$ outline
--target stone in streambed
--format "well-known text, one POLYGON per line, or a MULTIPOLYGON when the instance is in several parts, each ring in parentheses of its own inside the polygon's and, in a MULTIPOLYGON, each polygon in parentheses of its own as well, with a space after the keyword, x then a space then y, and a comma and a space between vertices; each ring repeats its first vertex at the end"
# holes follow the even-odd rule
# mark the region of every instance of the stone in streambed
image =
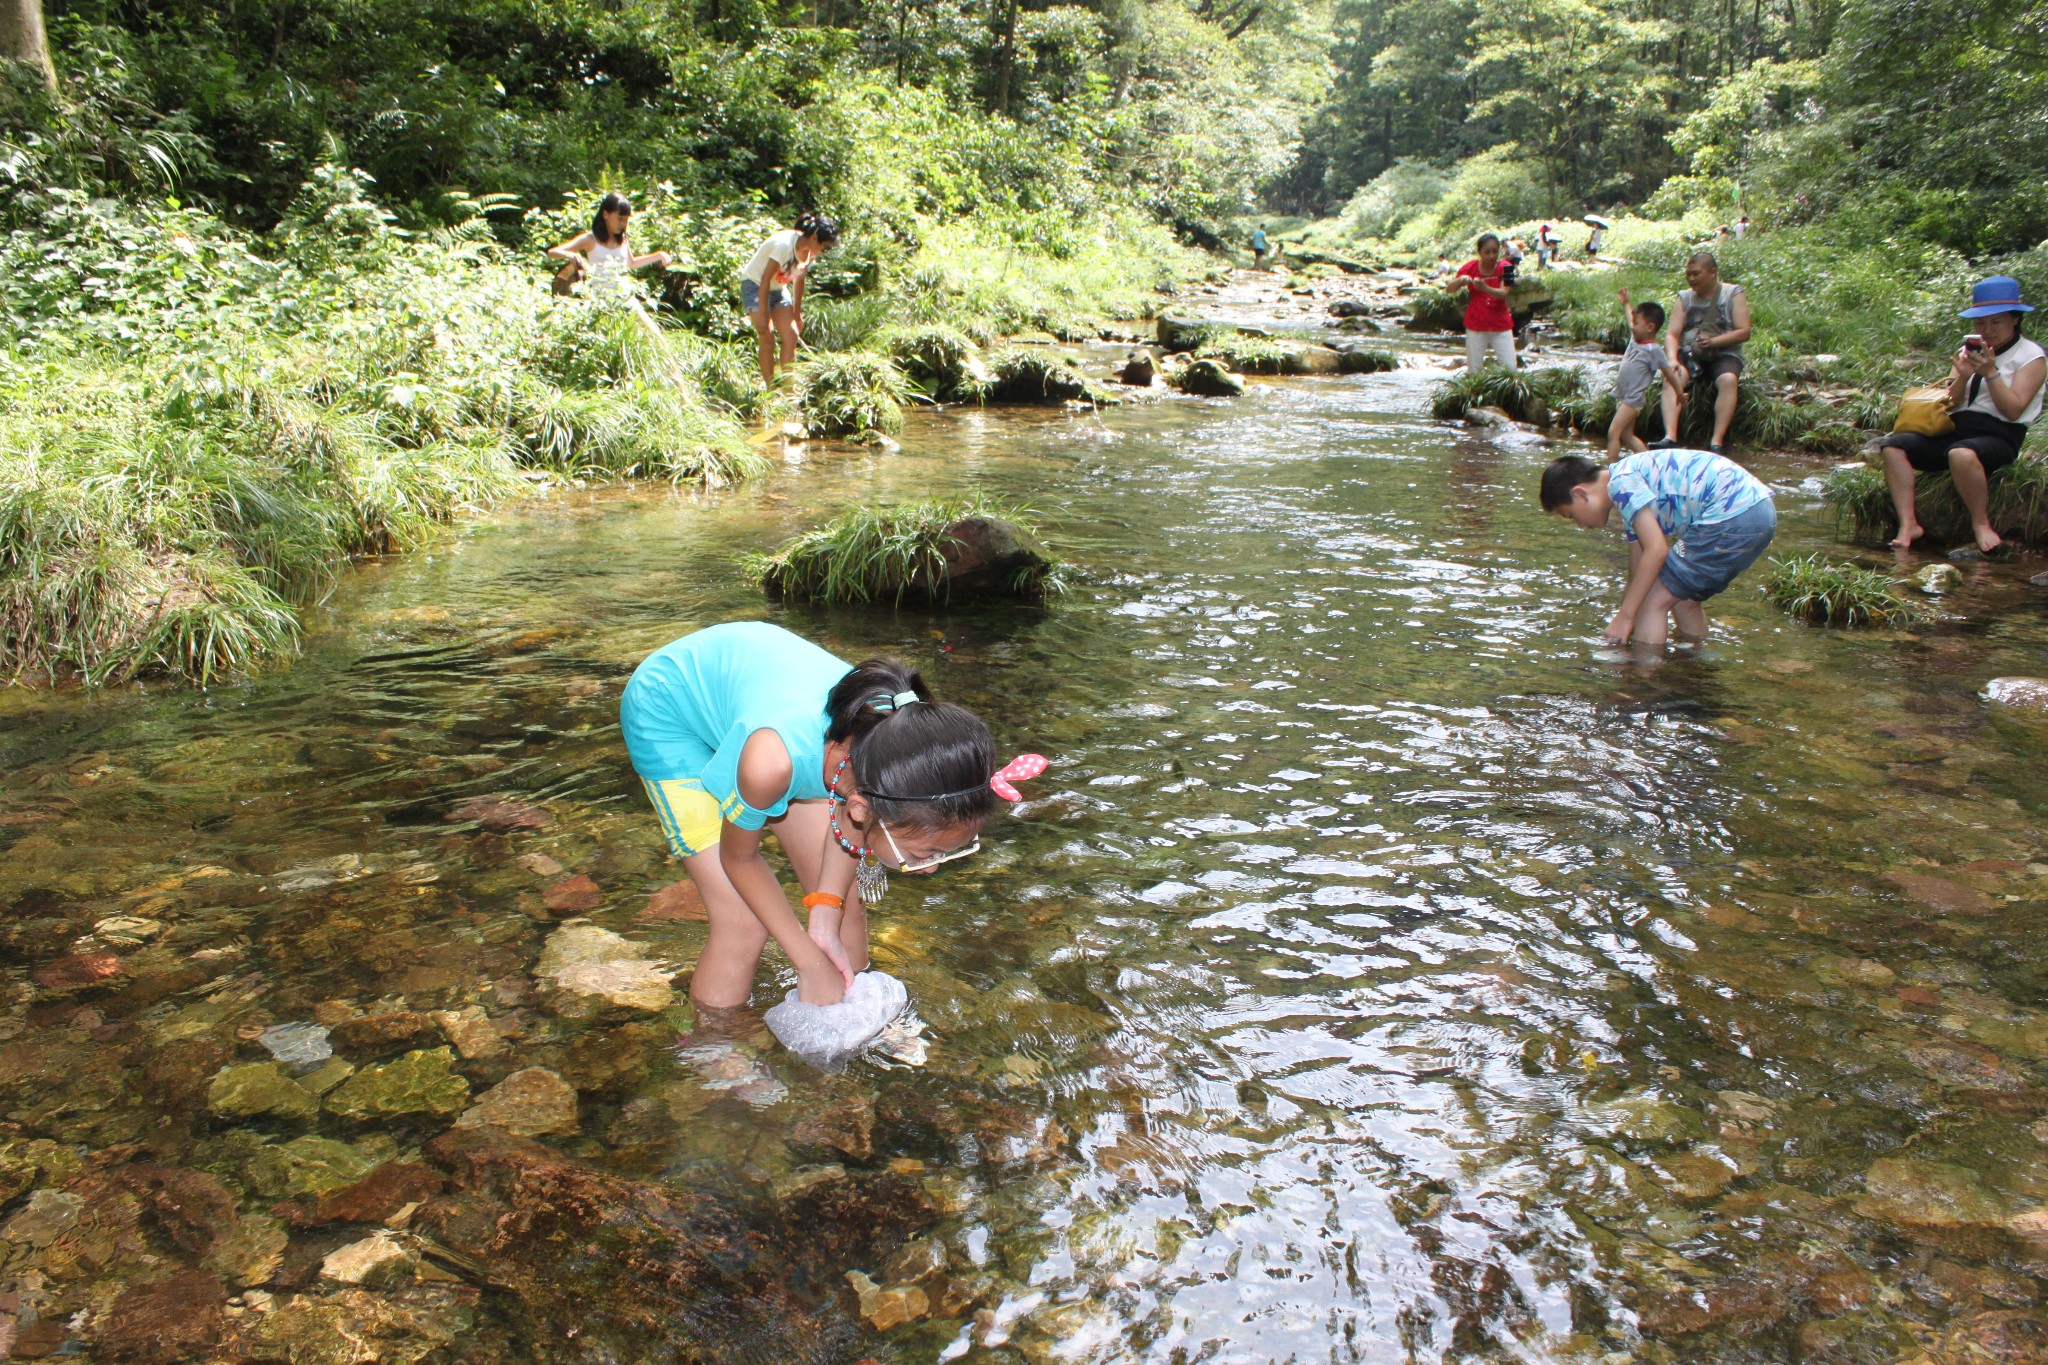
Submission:
POLYGON ((352 1076, 326 1098, 327 1110, 346 1118, 372 1120, 415 1114, 451 1115, 463 1109, 469 1095, 468 1081, 454 1070, 453 1052, 446 1046, 410 1052, 391 1062, 368 1067, 352 1076))
POLYGON ((387 1289, 411 1279, 417 1265, 417 1255, 385 1233, 380 1232, 338 1248, 324 1259, 321 1266, 321 1278, 343 1284, 360 1286, 367 1289, 387 1289))
POLYGON ((1242 396, 1244 390, 1243 380, 1223 367, 1221 362, 1211 359, 1197 360, 1177 377, 1177 385, 1184 392, 1195 396, 1228 397, 1242 396))
POLYGON ((1390 352, 1353 346, 1339 351, 1339 373, 1350 375, 1391 372, 1399 367, 1398 358, 1390 352))
POLYGON ((1193 350, 1209 337, 1211 326, 1196 315, 1180 310, 1166 310, 1158 316, 1156 326, 1157 341, 1161 348, 1169 352, 1193 350))
POLYGON ((317 1195, 357 1182, 396 1155, 396 1143, 386 1135, 372 1134, 353 1144, 309 1134, 284 1143, 259 1145, 248 1157, 244 1173, 251 1187, 269 1197, 317 1195))
POLYGON ((472 797, 460 802, 443 817, 450 823, 475 822, 487 831, 498 833, 547 829, 554 823, 553 815, 541 806, 486 797, 472 797))
POLYGON ((846 1280, 857 1296, 860 1314, 876 1332, 882 1332, 925 1317, 930 1311, 929 1299, 923 1288, 913 1285, 883 1287, 877 1284, 861 1271, 847 1271, 846 1280))
POLYGON ((93 1342, 95 1359, 126 1365, 173 1365, 209 1359, 226 1325, 226 1288, 217 1277, 203 1270, 191 1270, 145 1285, 130 1287, 115 1300, 101 1321, 93 1342))
POLYGON ((312 1022, 299 1021, 264 1028, 255 1040, 279 1062, 292 1067, 312 1066, 324 1061, 334 1055, 328 1028, 312 1022))
POLYGON ((412 1285, 377 1294, 352 1285, 330 1294, 302 1294, 266 1313, 251 1313, 240 1320, 222 1358, 255 1361, 289 1361, 293 1365, 416 1365, 469 1335, 474 1323, 474 1295, 443 1285, 412 1285))
POLYGON ((2048 713, 2048 679, 2021 677, 2002 677, 1991 680, 1985 687, 1982 696, 1990 703, 2038 713, 2048 713))
POLYGON ((437 1031, 431 1017, 418 1011, 401 1010, 358 1016, 337 1024, 331 1030, 332 1043, 340 1050, 360 1058, 371 1059, 410 1048, 437 1031))
POLYGON ((2012 1214, 1998 1194, 1985 1188, 1975 1170, 1949 1163, 1906 1158, 1885 1158, 1874 1163, 1865 1176, 1866 1193, 1854 1206, 1862 1216, 1914 1228, 1947 1229, 2003 1226, 2012 1214))
POLYGON ((502 1055, 507 1049, 505 1038, 497 1024, 479 1006, 470 1006, 458 1011, 435 1011, 431 1017, 464 1060, 477 1060, 502 1055))
POLYGON ((597 909, 602 904, 603 894, 598 884, 587 875, 577 874, 551 885, 543 894, 543 903, 549 911, 559 917, 578 915, 597 909))
POLYGON ((267 1283, 280 1268, 290 1237, 279 1219, 261 1214, 241 1215, 205 1255, 205 1266, 233 1287, 239 1289, 267 1283))
POLYGON ((577 1092, 557 1074, 540 1067, 517 1071, 478 1098, 478 1102, 456 1119, 456 1127, 495 1127, 522 1137, 575 1133, 578 1128, 577 1092))
POLYGON ((1132 353, 1124 364, 1113 373, 1119 383, 1135 387, 1150 387, 1158 376, 1158 368, 1150 352, 1142 349, 1132 353))
POLYGON ((645 907, 634 917, 637 923, 702 922, 708 921, 708 913, 694 884, 686 879, 654 891, 645 907))
POLYGON ((214 1115, 227 1118, 248 1118, 265 1115, 288 1119, 310 1119, 319 1112, 319 1098, 297 1082, 283 1063, 272 1061, 226 1067, 215 1076, 208 1090, 208 1108, 214 1115))
POLYGON ((660 961, 644 956, 645 947, 599 926, 571 920, 548 937, 534 975, 555 992, 550 1005, 560 1014, 586 1016, 609 1007, 657 1012, 673 1003, 672 972, 660 961))
POLYGON ((85 1203, 83 1196, 74 1192, 43 1189, 32 1192, 26 1205, 0 1226, 0 1239, 37 1248, 47 1247, 59 1237, 77 1225, 85 1203))

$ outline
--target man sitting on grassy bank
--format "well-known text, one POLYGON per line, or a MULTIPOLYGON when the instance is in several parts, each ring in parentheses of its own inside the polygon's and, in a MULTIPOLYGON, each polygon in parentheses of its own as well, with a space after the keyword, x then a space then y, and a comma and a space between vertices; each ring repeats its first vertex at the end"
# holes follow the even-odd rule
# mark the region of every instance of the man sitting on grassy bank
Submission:
POLYGON ((1741 467, 1712 452, 1676 449, 1632 454, 1605 468, 1581 455, 1565 455, 1551 462, 1542 476, 1539 495, 1544 512, 1565 517, 1583 529, 1600 530, 1618 507, 1630 548, 1630 574, 1622 602, 1603 634, 1613 644, 1663 645, 1673 620, 1684 637, 1703 638, 1709 629, 1703 602, 1723 591, 1764 553, 1776 531, 1776 515, 1769 489, 1741 467))
POLYGON ((1972 306, 1958 313, 1978 326, 1953 356, 1949 393, 1953 430, 1940 436, 1898 431, 1885 437, 1882 450, 1887 482, 1898 514, 1899 530, 1890 545, 1908 550, 1922 533, 1915 511, 1916 471, 1948 472, 1970 518, 1976 545, 1987 554, 2004 543, 1989 521, 1989 475, 2015 462, 2030 425, 2042 411, 2044 378, 2048 378, 2048 350, 2022 334, 2022 317, 2033 308, 2021 302, 2019 282, 2011 276, 1992 276, 1974 286, 1972 306))
POLYGON ((1677 447, 1680 411, 1692 387, 1705 379, 1713 389, 1714 419, 1709 451, 1725 455, 1727 436, 1738 403, 1738 378, 1744 367, 1743 343, 1751 336, 1751 315, 1747 298, 1741 286, 1721 281, 1715 255, 1700 250, 1691 256, 1686 267, 1687 288, 1678 293, 1666 342, 1667 353, 1683 375, 1683 383, 1667 379, 1661 403, 1665 435, 1658 448, 1677 447))

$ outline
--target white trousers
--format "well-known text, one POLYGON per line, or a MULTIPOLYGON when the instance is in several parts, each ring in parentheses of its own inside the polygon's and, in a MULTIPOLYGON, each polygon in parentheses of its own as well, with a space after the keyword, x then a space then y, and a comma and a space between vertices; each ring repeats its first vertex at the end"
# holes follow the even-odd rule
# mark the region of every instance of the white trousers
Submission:
POLYGON ((1489 353, 1501 364, 1511 370, 1517 367, 1513 331, 1483 332, 1468 331, 1465 336, 1468 369, 1477 370, 1485 363, 1489 353))

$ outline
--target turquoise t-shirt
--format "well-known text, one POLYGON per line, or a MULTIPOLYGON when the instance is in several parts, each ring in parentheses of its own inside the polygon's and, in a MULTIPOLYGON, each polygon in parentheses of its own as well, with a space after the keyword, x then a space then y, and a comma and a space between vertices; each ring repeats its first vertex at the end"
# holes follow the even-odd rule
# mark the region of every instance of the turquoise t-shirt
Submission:
POLYGON ((1650 509, 1668 539, 1680 540, 1689 528, 1729 519, 1760 503, 1771 502, 1770 489, 1736 463, 1707 451, 1673 448, 1626 455, 1611 466, 1607 492, 1620 514, 1627 540, 1636 540, 1632 522, 1641 511, 1650 509))
POLYGON ((719 804, 724 820, 743 829, 756 829, 785 812, 791 799, 823 799, 827 794, 823 772, 827 695, 851 667, 816 645, 780 627, 760 622, 739 622, 715 626, 690 634, 653 653, 636 668, 621 697, 621 723, 632 766, 648 781, 696 779, 719 804), (791 789, 765 810, 747 805, 737 789, 737 767, 746 740, 761 728, 775 731, 791 755, 791 789))

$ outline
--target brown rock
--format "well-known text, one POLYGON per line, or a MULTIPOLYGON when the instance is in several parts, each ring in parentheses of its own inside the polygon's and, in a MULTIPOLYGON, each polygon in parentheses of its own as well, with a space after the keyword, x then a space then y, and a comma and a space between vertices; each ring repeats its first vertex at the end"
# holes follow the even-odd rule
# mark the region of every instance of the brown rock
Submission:
POLYGON ((564 916, 580 914, 596 909, 602 903, 603 895, 597 883, 588 876, 579 874, 560 881, 549 887, 543 895, 543 904, 553 913, 564 916))
POLYGON ((456 1127, 494 1127, 522 1137, 575 1133, 578 1129, 578 1103, 576 1090, 556 1074, 543 1068, 529 1068, 517 1071, 478 1098, 477 1102, 456 1120, 456 1127))
POLYGON ((34 981, 47 990, 63 992, 107 984, 126 974, 126 967, 119 957, 109 953, 70 954, 39 965, 30 973, 34 981))
POLYGON ((517 861, 520 866, 540 877, 547 878, 558 876, 563 870, 563 866, 558 860, 544 853, 532 852, 521 856, 517 861))
POLYGON ((501 1055, 508 1049, 503 1032, 481 1007, 470 1006, 458 1011, 436 1011, 431 1017, 464 1060, 476 1060, 501 1055))
POLYGON ((225 1319, 226 1288, 213 1274, 195 1269, 148 1285, 131 1287, 118 1298, 103 1319, 95 1343, 95 1358, 117 1365, 174 1365, 206 1359, 221 1335, 225 1319))
POLYGON ((1984 1312, 1949 1322, 1927 1354, 1928 1365, 2039 1365, 2048 1359, 2048 1323, 2032 1311, 2001 1310, 1984 1312))
POLYGON ((1921 986, 1908 986, 1895 990, 1895 995, 1901 1002, 1918 1007, 1930 1007, 1936 1005, 1940 998, 1939 991, 1933 988, 1921 986))
POLYGON ((417 1161, 392 1161, 378 1167, 356 1182, 325 1192, 312 1201, 278 1206, 277 1212, 300 1227, 329 1223, 383 1223, 408 1204, 422 1202, 442 1192, 445 1183, 437 1172, 417 1161))
POLYGON ((1987 914, 1993 909, 1992 902, 1982 893, 1962 883, 1928 874, 1899 870, 1884 873, 1884 879, 1900 889, 1907 897, 1938 913, 1987 914))
POLYGON ((330 1039, 338 1051, 364 1058, 375 1058, 420 1046, 424 1036, 437 1032, 434 1020, 426 1013, 404 1010, 356 1017, 333 1025, 330 1039))
POLYGON ((471 797, 457 804, 444 818, 448 823, 475 822, 488 831, 502 833, 549 828, 554 822, 553 816, 545 808, 535 805, 486 797, 471 797))
POLYGON ((708 916, 700 894, 692 882, 686 879, 659 889, 651 895, 645 908, 635 916, 637 922, 648 923, 694 921, 706 921, 708 916))
POLYGON ((848 1096, 828 1106, 809 1112, 796 1126, 790 1139, 798 1147, 831 1148, 856 1161, 867 1161, 874 1155, 873 1136, 875 1118, 872 1106, 861 1096, 848 1096))

